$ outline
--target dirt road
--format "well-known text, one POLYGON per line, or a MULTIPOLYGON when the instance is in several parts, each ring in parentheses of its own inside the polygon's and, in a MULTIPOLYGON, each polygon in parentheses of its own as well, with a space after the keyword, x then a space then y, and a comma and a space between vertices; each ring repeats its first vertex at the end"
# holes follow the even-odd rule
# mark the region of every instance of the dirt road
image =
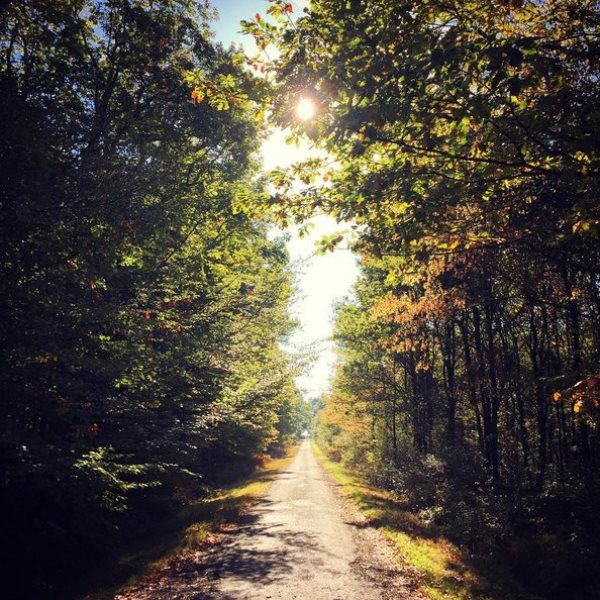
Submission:
POLYGON ((359 513, 345 505, 340 498, 335 485, 317 462, 309 443, 304 441, 292 465, 273 482, 267 495, 252 508, 238 529, 218 551, 219 558, 215 565, 216 586, 212 598, 223 600, 261 600, 266 599, 289 600, 337 600, 414 599, 418 597, 407 580, 390 559, 388 547, 378 532, 368 528, 359 513))

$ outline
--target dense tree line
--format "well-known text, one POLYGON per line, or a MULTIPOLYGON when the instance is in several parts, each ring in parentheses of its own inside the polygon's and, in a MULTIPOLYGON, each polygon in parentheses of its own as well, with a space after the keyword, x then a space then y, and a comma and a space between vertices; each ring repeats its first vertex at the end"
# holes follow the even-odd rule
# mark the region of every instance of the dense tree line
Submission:
POLYGON ((4 572, 12 575, 2 586, 17 585, 14 597, 63 598, 56 583, 77 578, 86 567, 100 568, 99 559, 115 553, 115 545, 136 523, 144 527, 175 504, 174 499, 192 498, 251 467, 255 454, 279 449, 298 431, 300 408, 291 366, 278 344, 292 326, 287 309, 293 288, 283 243, 271 240, 258 208, 266 198, 253 159, 261 132, 250 111, 239 107, 226 111, 191 100, 187 72, 201 70, 208 78, 236 81, 241 94, 252 95, 255 84, 232 60, 231 52, 213 44, 206 26, 208 5, 190 0, 27 0, 4 4, 0 13, 1 292, 0 297, 1 481, 4 572))
MULTIPOLYGON (((274 177, 280 191, 273 203, 300 219, 320 210, 350 223, 355 232, 348 241, 362 256, 363 274, 352 299, 339 308, 336 334, 341 350, 337 376, 320 417, 319 434, 333 455, 364 468, 442 525, 477 555, 495 551, 513 557, 538 592, 557 598, 578 598, 597 589, 592 567, 598 556, 598 519, 600 312, 599 180, 600 12, 597 2, 573 0, 531 1, 441 1, 315 0, 304 15, 277 32, 283 57, 274 66, 280 86, 275 102, 279 120, 289 122, 290 107, 298 96, 311 97, 321 115, 302 129, 330 152, 323 162, 313 160, 274 177), (295 176, 314 182, 308 190, 294 194, 295 176)), ((254 23, 248 31, 257 37, 270 33, 254 23)), ((338 237, 325 241, 329 247, 342 240, 338 237)))

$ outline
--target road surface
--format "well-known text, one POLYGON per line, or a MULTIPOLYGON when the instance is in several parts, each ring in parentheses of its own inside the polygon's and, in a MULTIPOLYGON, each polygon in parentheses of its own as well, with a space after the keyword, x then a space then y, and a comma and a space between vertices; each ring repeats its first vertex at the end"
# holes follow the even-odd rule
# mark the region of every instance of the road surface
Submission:
POLYGON ((392 560, 390 548, 377 530, 371 527, 355 506, 340 494, 339 487, 317 462, 309 443, 305 440, 291 465, 277 476, 266 493, 236 524, 228 524, 219 535, 220 541, 205 548, 191 548, 150 570, 147 575, 126 586, 114 596, 115 600, 424 600, 418 590, 418 579, 412 571, 392 560))
POLYGON ((368 527, 359 513, 342 501, 335 484, 319 465, 307 439, 302 444, 292 464, 272 484, 267 495, 255 504, 237 530, 218 550, 218 560, 215 564, 215 588, 210 597, 221 600, 371 600, 380 599, 413 600, 420 596, 391 560, 389 548, 378 532, 368 527))

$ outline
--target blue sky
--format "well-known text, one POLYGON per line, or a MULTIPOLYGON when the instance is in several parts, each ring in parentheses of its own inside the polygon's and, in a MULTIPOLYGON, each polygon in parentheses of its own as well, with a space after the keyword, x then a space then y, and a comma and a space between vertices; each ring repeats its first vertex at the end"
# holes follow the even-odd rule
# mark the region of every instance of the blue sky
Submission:
POLYGON ((243 19, 249 20, 257 13, 264 14, 268 5, 264 0, 213 0, 212 4, 219 12, 219 20, 213 23, 211 27, 215 33, 217 39, 227 46, 232 42, 239 44, 244 42, 244 36, 238 33, 240 29, 239 21, 243 19))

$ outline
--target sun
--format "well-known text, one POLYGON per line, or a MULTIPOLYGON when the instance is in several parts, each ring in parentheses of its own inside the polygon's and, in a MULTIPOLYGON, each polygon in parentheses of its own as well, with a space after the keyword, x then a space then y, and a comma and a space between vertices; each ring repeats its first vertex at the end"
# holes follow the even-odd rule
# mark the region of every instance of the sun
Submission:
POLYGON ((311 99, 303 97, 299 101, 296 107, 296 116, 302 121, 307 121, 311 119, 315 116, 316 112, 316 108, 315 104, 311 99))

